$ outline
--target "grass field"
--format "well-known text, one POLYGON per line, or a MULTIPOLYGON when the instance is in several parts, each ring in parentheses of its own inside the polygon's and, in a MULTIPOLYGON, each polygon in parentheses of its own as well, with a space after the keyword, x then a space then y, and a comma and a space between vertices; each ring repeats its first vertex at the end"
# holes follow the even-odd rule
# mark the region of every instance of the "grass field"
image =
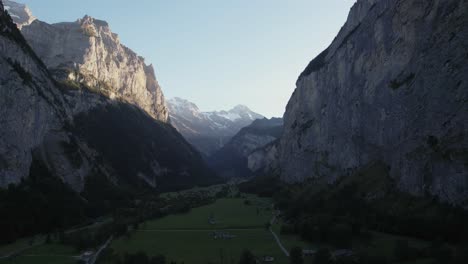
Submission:
POLYGON ((222 258, 224 263, 237 263, 240 255, 243 249, 249 249, 258 256, 268 255, 285 261, 285 257, 276 244, 271 234, 264 230, 257 229, 251 230, 227 230, 228 233, 238 236, 230 240, 216 240, 210 236, 210 231, 197 230, 165 231, 138 231, 132 235, 129 239, 121 239, 114 242, 111 247, 118 252, 125 252, 134 253, 139 251, 143 251, 150 255, 164 254, 169 261, 173 261, 189 263, 211 263, 209 262, 221 263, 222 258))
MULTIPOLYGON (((54 243, 49 244, 45 244, 46 236, 42 235, 34 236, 33 245, 30 244, 32 238, 25 238, 17 240, 15 243, 10 244, 0 247, 0 264, 67 264, 71 263, 76 264, 78 260, 74 257, 80 254, 70 246, 59 245, 54 243), (12 253, 17 252, 18 254, 12 258, 6 259, 2 259, 1 257, 12 253)), ((67 231, 67 233, 81 232, 87 230, 91 230, 97 228, 103 224, 112 220, 109 217, 99 222, 86 226, 72 229, 67 231)))
MULTIPOLYGON (((0 256, 3 256, 12 252, 24 249, 30 247, 32 238, 22 238, 24 239, 20 239, 13 243, 6 245, 0 246, 0 256)), ((41 244, 44 242, 45 238, 44 236, 38 236, 33 239, 33 245, 41 244)))
POLYGON ((170 197, 187 194, 188 193, 197 193, 204 192, 213 195, 217 192, 221 190, 222 188, 226 186, 226 184, 218 184, 220 185, 216 185, 204 187, 195 187, 187 190, 183 190, 176 192, 168 192, 161 194, 161 197, 170 197))
POLYGON ((116 252, 122 254, 126 252, 131 253, 143 251, 151 256, 162 254, 166 256, 168 261, 175 261, 195 264, 200 263, 206 264, 210 262, 221 263, 237 263, 242 250, 249 249, 257 256, 274 256, 277 263, 287 263, 287 258, 277 245, 272 235, 265 227, 272 217, 271 201, 267 199, 262 199, 251 196, 241 198, 220 199, 213 204, 193 209, 187 214, 169 216, 143 224, 138 231, 133 232, 130 236, 118 239, 111 244, 111 248, 116 252), (221 230, 237 237, 228 240, 214 239, 211 233, 215 230, 221 230), (213 225, 208 222, 211 216, 217 223, 213 225), (249 204, 245 204, 247 199, 249 204))
POLYGON ((148 222, 144 224, 143 229, 210 229, 233 228, 263 228, 267 222, 271 219, 272 213, 270 204, 264 200, 248 198, 244 199, 219 199, 216 203, 203 207, 192 209, 188 214, 173 215, 153 221, 148 222), (211 215, 217 224, 211 225, 208 221, 211 215), (252 205, 243 205, 246 200, 250 201, 252 205))
MULTIPOLYGON (((241 198, 222 198, 212 204, 192 209, 189 213, 168 216, 143 223, 137 231, 132 231, 129 235, 116 239, 111 243, 110 247, 116 254, 135 253, 143 250, 148 256, 165 255, 168 262, 174 261, 194 264, 219 263, 238 263, 241 252, 245 249, 251 250, 257 257, 268 256, 273 256, 276 263, 288 263, 288 259, 277 244, 269 230, 264 226, 272 219, 273 213, 271 200, 243 194, 241 198), (213 231, 222 231, 236 237, 226 240, 213 238, 213 231)), ((43 244, 27 249, 18 256, 10 260, 0 260, 0 264, 69 264, 76 263, 74 256, 80 254, 69 247, 52 244, 43 244)), ((370 244, 356 244, 354 248, 355 252, 363 252, 375 256, 385 256, 389 260, 393 259, 395 241, 403 239, 408 240, 411 247, 427 247, 427 242, 414 239, 373 232, 373 238, 370 244)), ((325 245, 315 245, 302 241, 297 235, 280 235, 281 222, 279 221, 272 226, 273 231, 280 236, 283 245, 289 250, 296 245, 304 249, 315 249, 325 245)), ((28 245, 30 239, 25 239, 13 244, 0 248, 0 252, 10 252, 23 248, 28 245)), ((431 264, 432 260, 419 260, 400 264, 431 264)), ((308 256, 305 263, 312 263, 312 259, 308 256)), ((98 263, 110 264, 102 261, 98 263)))
POLYGON ((39 245, 24 251, 18 256, 12 259, 8 260, 0 260, 0 264, 76 264, 77 262, 76 258, 73 257, 79 254, 73 248, 65 246, 54 244, 45 244, 43 245, 39 245))

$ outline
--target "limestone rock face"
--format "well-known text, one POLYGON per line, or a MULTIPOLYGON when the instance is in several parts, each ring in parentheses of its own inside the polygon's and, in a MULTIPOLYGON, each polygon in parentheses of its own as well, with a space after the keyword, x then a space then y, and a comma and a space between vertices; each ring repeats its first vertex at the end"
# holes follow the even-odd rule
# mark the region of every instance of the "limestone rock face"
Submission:
POLYGON ((36 19, 32 14, 32 13, 28 7, 26 5, 18 3, 8 0, 3 0, 5 6, 4 7, 12 18, 14 22, 20 30, 23 26, 31 25, 30 24, 36 19))
POLYGON ((255 174, 259 175, 267 173, 269 174, 273 174, 277 173, 278 169, 278 141, 274 141, 262 147, 257 149, 250 153, 247 157, 247 168, 255 174))
POLYGON ((207 156, 212 154, 226 144, 235 135, 243 128, 250 125, 255 119, 263 119, 263 116, 250 110, 247 106, 239 105, 228 111, 222 111, 204 112, 200 111, 196 104, 184 99, 178 97, 168 100, 169 113, 172 125, 193 145, 201 152, 207 156))
POLYGON ((66 82, 85 84, 96 92, 100 93, 113 100, 118 100, 133 104, 141 108, 158 121, 168 122, 168 115, 163 94, 155 76, 152 65, 147 66, 142 58, 128 48, 121 44, 117 34, 112 32, 107 22, 87 16, 74 22, 51 24, 36 20, 31 24, 22 28, 22 33, 39 56, 57 79, 66 82))
MULTIPOLYGON (((18 30, 0 2, 0 186, 5 186, 11 183, 17 183, 23 178, 29 175, 34 151, 36 156, 42 156, 49 165, 57 169, 57 176, 67 179, 72 183, 78 178, 82 177, 87 165, 85 161, 71 173, 66 168, 71 164, 67 161, 53 159, 56 153, 63 153, 63 144, 70 142, 70 137, 61 129, 64 123, 70 121, 71 114, 62 93, 41 61, 34 53, 18 30)), ((75 187, 80 188, 79 184, 75 187)))
POLYGON ((359 0, 352 9, 347 21, 329 48, 312 61, 298 79, 296 89, 289 102, 284 116, 285 128, 279 145, 278 153, 282 179, 292 183, 315 177, 325 177, 331 181, 371 162, 377 160, 385 162, 391 169, 390 173, 397 181, 402 190, 421 195, 429 193, 456 204, 466 204, 468 195, 468 2, 460 0, 399 0, 359 0))

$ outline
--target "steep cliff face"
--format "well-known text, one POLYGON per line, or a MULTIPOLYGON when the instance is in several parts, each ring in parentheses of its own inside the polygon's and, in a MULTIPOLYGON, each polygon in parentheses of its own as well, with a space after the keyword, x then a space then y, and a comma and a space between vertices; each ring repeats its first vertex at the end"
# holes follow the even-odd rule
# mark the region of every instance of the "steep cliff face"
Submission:
POLYGON ((278 175, 279 166, 278 164, 279 162, 278 151, 279 139, 272 142, 251 152, 247 157, 247 166, 250 171, 257 175, 266 174, 278 175))
POLYGON ((297 81, 297 88, 289 101, 285 115, 285 130, 278 147, 279 164, 282 178, 288 182, 301 181, 307 178, 322 177, 332 181, 376 160, 385 162, 390 168, 390 175, 396 179, 401 189, 419 195, 427 193, 439 196, 443 200, 459 204, 466 203, 468 199, 468 58, 468 2, 459 0, 359 0, 352 9, 346 23, 330 46, 309 64, 297 81))
POLYGON ((239 105, 228 111, 222 111, 204 112, 200 111, 196 104, 181 98, 168 99, 168 105, 171 122, 176 129, 193 145, 201 152, 207 156, 212 154, 223 146, 237 133, 243 128, 251 124, 254 120, 264 118, 263 116, 250 110, 247 106, 239 105))
POLYGON ((62 146, 69 143, 71 139, 68 134, 61 129, 64 123, 70 121, 71 115, 61 91, 52 78, 44 65, 31 49, 13 22, 0 3, 0 132, 0 186, 5 186, 11 183, 17 183, 23 178, 30 174, 30 166, 34 156, 40 156, 52 167, 56 168, 57 176, 74 183, 74 179, 81 178, 87 164, 86 160, 71 172, 65 170, 71 166, 67 159, 54 159, 56 153, 63 151, 62 146))
POLYGON ((227 144, 217 151, 209 158, 209 162, 214 169, 218 172, 218 174, 226 178, 239 177, 246 177, 251 176, 252 172, 249 168, 248 164, 249 160, 249 155, 256 150, 260 149, 278 139, 281 135, 283 127, 283 120, 280 118, 275 118, 267 119, 256 119, 252 124, 240 130, 227 144))
MULTIPOLYGON (((111 99, 119 100, 136 105, 145 111, 154 118, 167 123, 168 115, 163 94, 155 76, 153 67, 145 64, 144 59, 128 48, 122 45, 117 35, 111 31, 107 22, 87 16, 74 22, 51 24, 36 20, 29 25, 22 28, 22 33, 35 51, 45 63, 56 79, 73 84, 84 84, 111 99)), ((90 103, 89 108, 94 107, 90 103)))

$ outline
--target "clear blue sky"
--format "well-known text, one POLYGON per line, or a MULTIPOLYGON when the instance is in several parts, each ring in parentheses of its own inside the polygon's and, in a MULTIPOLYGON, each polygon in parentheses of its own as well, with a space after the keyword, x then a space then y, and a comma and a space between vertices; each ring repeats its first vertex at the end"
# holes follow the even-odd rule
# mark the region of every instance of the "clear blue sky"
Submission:
POLYGON ((82 17, 86 14, 108 21, 113 32, 119 34, 122 43, 135 51, 155 66, 156 74, 167 99, 176 96, 192 100, 203 110, 215 110, 228 109, 237 104, 245 104, 255 111, 268 116, 282 116, 286 105, 295 87, 295 81, 309 61, 329 45, 345 21, 350 8, 356 0, 163 0, 16 0, 28 4, 37 18, 50 23, 75 20, 82 17))

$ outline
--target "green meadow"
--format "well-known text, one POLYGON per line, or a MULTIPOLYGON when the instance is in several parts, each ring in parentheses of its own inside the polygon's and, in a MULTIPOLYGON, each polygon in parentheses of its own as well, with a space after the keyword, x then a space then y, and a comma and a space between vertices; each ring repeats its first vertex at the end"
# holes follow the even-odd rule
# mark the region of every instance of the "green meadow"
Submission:
POLYGON ((250 249, 257 257, 268 256, 273 256, 277 263, 287 263, 287 258, 280 249, 266 225, 271 220, 273 213, 270 199, 262 199, 252 196, 247 196, 243 198, 225 198, 217 200, 214 204, 192 209, 189 213, 169 216, 142 224, 138 230, 134 231, 128 236, 117 239, 110 245, 113 251, 120 254, 142 251, 151 256, 161 254, 165 255, 168 261, 173 261, 189 263, 237 263, 241 252, 245 249, 250 249), (214 231, 221 231, 234 237, 228 239, 215 239, 213 235, 214 231))
POLYGON ((80 254, 71 247, 54 244, 44 244, 42 245, 38 245, 24 251, 17 256, 8 260, 0 260, 0 264, 77 264, 77 260, 75 257, 80 254))

